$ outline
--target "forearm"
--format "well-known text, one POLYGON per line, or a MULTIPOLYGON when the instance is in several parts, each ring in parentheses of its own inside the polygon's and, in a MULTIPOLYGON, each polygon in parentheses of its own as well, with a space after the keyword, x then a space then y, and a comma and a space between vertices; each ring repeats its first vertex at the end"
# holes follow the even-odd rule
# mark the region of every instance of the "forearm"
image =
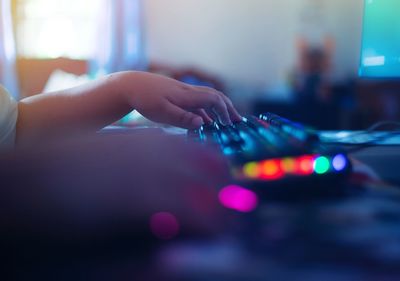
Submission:
POLYGON ((76 133, 85 133, 94 132, 122 117, 134 108, 152 121, 158 122, 189 129, 196 129, 206 122, 213 121, 208 114, 217 115, 216 119, 226 126, 233 121, 241 121, 241 117, 234 107, 231 101, 222 93, 207 87, 198 87, 186 84, 163 76, 142 72, 135 72, 129 71, 112 74, 106 77, 79 87, 53 93, 39 95, 24 99, 19 104, 19 116, 17 124, 17 143, 28 143, 40 141, 55 136, 64 136, 76 133))
MULTIPOLYGON (((23 99, 19 103, 19 113, 17 125, 17 143, 24 143, 33 141, 37 141, 54 136, 67 135, 78 133, 94 132, 115 121, 122 117, 133 109, 130 105, 119 83, 118 74, 113 74, 103 78, 78 87, 57 92, 51 93, 46 93, 23 99)), ((133 71, 127 74, 131 76, 133 81, 136 75, 133 71)))

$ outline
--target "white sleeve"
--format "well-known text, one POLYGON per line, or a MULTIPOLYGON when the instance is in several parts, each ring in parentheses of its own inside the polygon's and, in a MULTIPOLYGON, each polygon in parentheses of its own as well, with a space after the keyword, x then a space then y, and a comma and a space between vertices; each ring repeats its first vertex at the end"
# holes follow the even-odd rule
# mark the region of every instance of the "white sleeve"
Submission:
POLYGON ((16 125, 17 121, 18 111, 17 102, 8 94, 4 88, 0 84, 0 150, 12 148, 14 146, 15 142, 16 125))

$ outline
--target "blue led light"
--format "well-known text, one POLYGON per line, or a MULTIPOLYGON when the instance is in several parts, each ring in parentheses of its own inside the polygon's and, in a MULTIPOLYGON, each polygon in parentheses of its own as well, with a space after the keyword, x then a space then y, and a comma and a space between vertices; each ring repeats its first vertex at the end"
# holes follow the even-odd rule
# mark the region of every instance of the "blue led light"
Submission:
POLYGON ((347 160, 345 156, 341 154, 337 155, 333 158, 332 165, 335 170, 339 172, 345 169, 345 168, 347 164, 347 160))
POLYGON ((235 150, 230 147, 226 147, 224 148, 223 149, 223 154, 229 156, 229 155, 233 155, 235 152, 235 150))

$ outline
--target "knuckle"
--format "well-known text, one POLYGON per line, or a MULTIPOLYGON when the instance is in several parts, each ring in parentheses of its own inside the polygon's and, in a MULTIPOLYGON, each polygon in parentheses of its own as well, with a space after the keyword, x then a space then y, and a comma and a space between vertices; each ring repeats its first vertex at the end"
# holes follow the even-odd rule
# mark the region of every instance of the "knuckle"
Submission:
POLYGON ((217 90, 216 90, 213 88, 205 86, 197 86, 197 89, 202 92, 207 94, 214 95, 219 95, 217 90))
POLYGON ((181 113, 179 117, 179 121, 183 124, 185 124, 190 123, 193 117, 193 114, 189 112, 185 111, 181 113))
POLYGON ((220 106, 223 108, 226 108, 226 105, 224 99, 220 96, 219 95, 215 97, 217 97, 217 102, 219 105, 220 106))
POLYGON ((233 104, 231 100, 227 97, 225 95, 224 101, 225 99, 226 104, 230 105, 228 106, 233 106, 233 104))
POLYGON ((208 98, 211 104, 215 105, 216 104, 220 103, 221 99, 218 95, 210 94, 209 93, 208 98))
POLYGON ((194 87, 191 85, 186 83, 180 82, 179 86, 184 90, 189 91, 193 91, 194 87))
POLYGON ((226 95, 222 92, 215 89, 215 92, 224 97, 226 97, 226 95))
POLYGON ((223 94, 217 90, 213 88, 209 88, 210 92, 214 94, 214 95, 223 96, 223 94))
POLYGON ((230 98, 227 97, 223 92, 217 91, 218 95, 222 97, 225 102, 230 105, 232 105, 232 100, 231 102, 230 98))
POLYGON ((159 111, 166 112, 169 110, 169 104, 166 100, 165 102, 161 102, 158 106, 158 108, 161 110, 159 111))
POLYGON ((212 91, 213 89, 209 87, 205 86, 197 86, 196 85, 197 89, 204 91, 212 91))

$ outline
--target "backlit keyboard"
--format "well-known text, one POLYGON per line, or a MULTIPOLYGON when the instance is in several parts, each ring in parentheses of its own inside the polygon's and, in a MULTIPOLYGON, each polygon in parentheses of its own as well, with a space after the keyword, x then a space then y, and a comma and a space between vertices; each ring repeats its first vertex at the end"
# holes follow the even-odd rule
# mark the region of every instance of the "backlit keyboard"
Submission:
POLYGON ((297 191, 304 191, 308 192, 312 189, 322 191, 323 186, 329 186, 337 184, 337 180, 345 178, 351 169, 351 163, 344 152, 339 150, 325 147, 321 144, 317 132, 301 124, 296 123, 271 113, 265 113, 258 117, 252 116, 244 117, 242 121, 231 126, 224 126, 216 122, 202 127, 198 130, 188 131, 188 137, 192 140, 206 144, 218 146, 229 161, 233 177, 240 183, 265 191, 276 193, 287 188, 297 191))

